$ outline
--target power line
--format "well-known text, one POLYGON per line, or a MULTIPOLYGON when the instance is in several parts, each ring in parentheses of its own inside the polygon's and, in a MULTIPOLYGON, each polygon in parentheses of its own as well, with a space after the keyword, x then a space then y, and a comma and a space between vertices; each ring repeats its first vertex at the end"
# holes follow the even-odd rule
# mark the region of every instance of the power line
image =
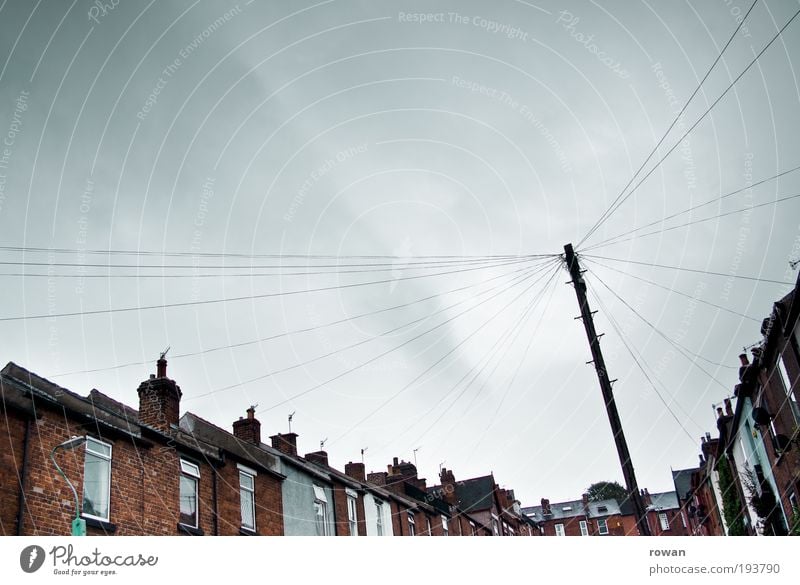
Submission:
MULTIPOLYGON (((495 410, 488 423, 481 433, 478 439, 475 443, 469 456, 474 452, 478 445, 482 443, 485 436, 494 424, 512 388, 521 369, 523 363, 526 363, 531 347, 549 307, 557 287, 557 281, 555 277, 558 273, 560 269, 559 265, 551 281, 553 285, 546 304, 541 314, 539 319, 534 327, 521 359, 517 363, 517 365, 495 410)), ((469 412, 478 396, 477 393, 464 412, 469 412)))
MULTIPOLYGON (((276 259, 290 258, 295 259, 327 259, 331 260, 350 259, 471 259, 511 258, 520 256, 515 254, 495 255, 351 255, 301 254, 252 254, 229 252, 213 252, 185 251, 177 252, 137 250, 111 249, 106 250, 52 247, 0 246, 0 251, 40 253, 67 254, 114 255, 171 257, 247 258, 276 259)), ((542 257, 550 255, 543 253, 542 257)))
MULTIPOLYGON (((390 329, 379 334, 303 362, 272 371, 247 380, 216 389, 212 391, 193 397, 195 399, 205 397, 219 392, 264 379, 302 367, 326 358, 363 345, 381 337, 384 337, 460 305, 466 302, 502 288, 501 293, 512 288, 532 275, 544 269, 532 269, 526 274, 513 278, 510 282, 487 289, 472 297, 466 298, 440 309, 429 315, 425 315, 397 327, 390 329)), ((426 331, 423 335, 436 329, 435 327, 426 331)), ((456 316, 463 315, 466 311, 456 316)))
POLYGON ((605 247, 621 243, 628 241, 641 239, 649 236, 656 235, 697 224, 748 211, 798 198, 800 194, 787 196, 758 204, 726 212, 713 216, 690 221, 685 223, 638 235, 634 235, 630 237, 610 242, 603 243, 588 247, 584 250, 593 250, 601 247, 605 247))
MULTIPOLYGON (((509 351, 521 334, 523 326, 534 312, 549 285, 554 281, 560 267, 556 266, 555 271, 545 283, 540 292, 531 299, 521 318, 517 320, 513 327, 509 328, 500 346, 497 341, 493 347, 497 346, 487 361, 480 368, 455 398, 429 426, 412 442, 416 444, 422 440, 427 434, 451 409, 462 397, 473 384, 484 372, 504 344, 505 346, 501 356, 495 363, 490 373, 484 377, 483 382, 468 406, 464 412, 468 412, 477 397, 493 377, 497 369, 506 357, 509 351), (509 343, 505 343, 510 335, 514 336, 509 343)), ((438 402, 425 413, 423 417, 432 412, 443 402, 481 362, 477 362, 449 391, 442 396, 438 402)), ((523 362, 517 362, 519 366, 523 362)))
POLYGON ((675 348, 693 365, 705 374, 712 380, 727 391, 728 387, 721 383, 709 372, 698 364, 696 360, 691 359, 687 353, 691 354, 696 357, 715 365, 719 365, 690 351, 663 333, 653 324, 643 316, 632 306, 612 289, 595 273, 593 273, 597 281, 599 282, 617 298, 622 303, 641 320, 666 341, 675 348))
POLYGON ((698 302, 705 304, 743 318, 759 323, 762 320, 751 317, 728 308, 705 300, 683 292, 676 289, 665 286, 655 282, 612 267, 594 258, 590 263, 595 264, 624 275, 668 291, 668 292, 677 294, 698 302))
POLYGON ((660 219, 603 240, 597 244, 594 244, 583 249, 585 251, 591 250, 597 248, 617 239, 637 232, 680 216, 735 195, 749 190, 755 187, 793 172, 800 170, 800 166, 795 167, 751 184, 690 207, 684 210, 672 214, 660 219))
POLYGON ((173 308, 193 306, 288 296, 310 293, 345 289, 419 279, 473 271, 482 269, 499 267, 530 262, 530 258, 522 260, 516 260, 488 267, 482 266, 428 274, 401 277, 364 282, 305 289, 249 295, 244 296, 160 304, 135 307, 125 307, 50 314, 41 314, 26 316, 0 317, 0 322, 68 317, 143 311, 144 310, 173 308))
MULTIPOLYGON (((267 408, 260 409, 259 412, 268 411, 314 391, 343 377, 369 364, 374 362, 407 345, 429 333, 446 325, 464 314, 473 310, 523 282, 535 274, 537 269, 533 269, 532 273, 527 274, 522 280, 509 285, 499 292, 427 330, 355 366, 323 382, 283 400, 267 408)), ((190 400, 201 398, 263 379, 272 375, 272 372, 243 381, 222 387, 200 395, 188 398, 190 400)))
MULTIPOLYGON (((493 259, 408 262, 400 262, 332 264, 252 264, 248 265, 238 264, 224 264, 220 265, 198 264, 95 264, 63 262, 0 261, 0 265, 34 267, 66 267, 112 269, 188 269, 280 269, 327 268, 368 268, 364 271, 395 270, 408 267, 435 268, 476 265, 494 264, 526 258, 535 258, 535 256, 527 257, 521 257, 493 259)), ((349 271, 334 271, 334 273, 349 271)))
MULTIPOLYGON (((693 445, 695 444, 695 438, 686 428, 674 412, 642 365, 645 361, 641 353, 637 350, 642 363, 640 363, 627 340, 616 320, 595 291, 592 289, 593 295, 599 306, 603 309, 613 328, 619 337, 632 359, 644 376, 652 389, 667 410, 680 427, 689 438, 693 445)), ((698 428, 702 432, 704 428, 697 424, 673 396, 673 401, 698 428)), ((651 370, 653 369, 648 365, 651 370)))
MULTIPOLYGON (((454 267, 479 266, 491 267, 504 265, 509 259, 497 260, 465 261, 452 261, 443 266, 438 263, 431 265, 423 263, 401 263, 352 265, 317 265, 317 267, 336 268, 343 266, 357 266, 368 267, 363 269, 333 270, 307 270, 295 272, 277 272, 263 273, 255 272, 233 273, 198 273, 188 274, 158 273, 153 274, 119 273, 88 274, 79 272, 75 273, 26 273, 0 273, 0 277, 4 276, 15 277, 66 278, 88 279, 95 278, 109 279, 128 278, 137 279, 156 278, 160 279, 171 278, 220 278, 243 277, 271 277, 337 275, 357 273, 388 272, 397 272, 405 270, 437 269, 454 267), (372 268, 368 266, 385 266, 381 268, 372 268)), ((219 266, 197 265, 92 265, 63 263, 59 264, 6 262, 0 261, 0 265, 52 266, 63 266, 85 268, 114 268, 137 269, 141 268, 184 269, 205 269, 214 268, 225 269, 301 268, 305 266, 253 266, 235 265, 219 266)), ((315 266, 309 264, 308 269, 315 266)))
MULTIPOLYGON (((236 343, 217 346, 197 351, 178 354, 171 354, 171 360, 197 356, 219 351, 239 348, 269 341, 292 335, 311 332, 364 318, 415 305, 446 295, 471 289, 488 283, 495 280, 530 270, 533 266, 529 265, 487 279, 479 282, 430 295, 404 303, 355 315, 348 317, 309 327, 286 331, 268 336, 236 343)), ((152 360, 144 360, 135 362, 130 362, 99 368, 66 372, 50 375, 51 378, 113 370, 128 367, 150 364, 152 360)))
MULTIPOLYGON (((385 401, 357 422, 333 441, 336 442, 343 438, 409 389, 433 369, 454 353, 468 341, 484 328, 488 323, 492 321, 501 313, 518 300, 521 296, 527 292, 535 285, 537 281, 534 282, 486 320, 476 329, 450 350, 438 359, 420 374, 392 395, 385 401)), ((288 399, 271 407, 272 408, 276 407, 292 399, 288 399)))
MULTIPOLYGON (((745 68, 727 87, 711 105, 674 144, 667 152, 643 177, 614 208, 604 220, 608 219, 640 186, 663 162, 682 142, 694 129, 711 111, 728 92, 744 75, 760 57, 765 52, 800 13, 799 9, 745 68)), ((591 234, 587 234, 581 241, 581 243, 585 242, 591 234)), ((593 234, 599 226, 598 224, 592 231, 593 234)))
POLYGON ((794 284, 790 282, 733 274, 728 274, 676 266, 645 262, 602 256, 583 254, 584 258, 592 258, 653 267, 678 270, 686 272, 704 274, 716 276, 733 278, 751 281, 775 284, 788 285, 794 284))
POLYGON ((615 206, 618 201, 621 205, 630 195, 633 191, 620 201, 623 195, 656 152, 674 127, 678 122, 713 70, 718 63, 751 12, 755 6, 758 0, 754 0, 752 4, 731 35, 711 65, 706 73, 662 136, 636 171, 611 204, 580 241, 576 247, 578 247, 592 235, 616 210, 615 206))

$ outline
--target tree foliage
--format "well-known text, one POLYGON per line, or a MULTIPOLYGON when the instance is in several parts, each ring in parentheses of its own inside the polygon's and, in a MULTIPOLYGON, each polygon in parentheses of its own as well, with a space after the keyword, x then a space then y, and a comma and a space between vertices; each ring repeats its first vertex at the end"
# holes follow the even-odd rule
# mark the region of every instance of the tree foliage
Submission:
POLYGON ((722 504, 723 512, 727 525, 729 536, 735 536, 746 535, 743 517, 744 511, 738 493, 727 459, 723 456, 718 463, 719 483, 720 490, 722 493, 722 504))
POLYGON ((626 500, 628 496, 627 491, 624 487, 617 482, 601 481, 592 484, 587 489, 588 496, 590 501, 599 501, 609 499, 614 499, 621 503, 626 500))

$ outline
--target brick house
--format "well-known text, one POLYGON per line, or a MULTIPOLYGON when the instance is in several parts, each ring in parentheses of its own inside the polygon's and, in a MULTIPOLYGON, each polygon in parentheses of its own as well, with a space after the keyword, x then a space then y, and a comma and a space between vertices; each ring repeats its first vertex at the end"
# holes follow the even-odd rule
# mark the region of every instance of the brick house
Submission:
POLYGON ((543 536, 601 536, 612 535, 621 536, 636 532, 635 521, 631 528, 629 518, 625 518, 617 501, 613 499, 597 501, 590 501, 588 494, 584 494, 581 500, 576 500, 553 503, 544 497, 541 501, 540 506, 526 507, 521 510, 527 516, 538 523, 543 536))
POLYGON ((719 441, 711 438, 708 432, 701 440, 701 453, 698 467, 680 470, 673 470, 672 475, 676 493, 681 511, 688 525, 687 530, 687 535, 694 536, 725 536, 725 530, 719 504, 721 499, 719 489, 719 479, 714 464, 719 441))
POLYGON ((75 487, 88 534, 150 535, 203 534, 282 534, 281 486, 284 476, 275 470, 275 458, 257 449, 249 449, 220 428, 215 436, 192 432, 191 423, 202 420, 190 414, 179 420, 181 389, 166 374, 167 362, 162 356, 157 365, 157 372, 138 386, 139 410, 125 406, 94 389, 87 397, 73 393, 10 362, 0 373, 2 456, 0 460, 0 530, 4 535, 67 535, 76 512, 74 496, 51 462, 51 453, 75 487), (72 450, 56 449, 72 437, 81 437, 83 444, 72 450))

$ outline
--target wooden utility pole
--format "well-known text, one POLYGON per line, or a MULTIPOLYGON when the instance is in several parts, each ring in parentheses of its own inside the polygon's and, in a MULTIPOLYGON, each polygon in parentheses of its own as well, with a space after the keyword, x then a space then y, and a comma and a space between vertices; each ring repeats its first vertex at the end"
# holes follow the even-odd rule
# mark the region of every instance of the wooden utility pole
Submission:
POLYGON ((607 372, 593 320, 593 313, 590 308, 586 294, 587 289, 577 257, 574 252, 572 244, 564 245, 566 265, 570 273, 578 301, 581 314, 579 318, 583 321, 593 360, 594 365, 600 385, 607 413, 612 430, 626 485, 628 496, 634 507, 637 525, 640 535, 647 536, 651 535, 646 516, 646 510, 639 491, 630 455, 613 395, 612 384, 607 372))

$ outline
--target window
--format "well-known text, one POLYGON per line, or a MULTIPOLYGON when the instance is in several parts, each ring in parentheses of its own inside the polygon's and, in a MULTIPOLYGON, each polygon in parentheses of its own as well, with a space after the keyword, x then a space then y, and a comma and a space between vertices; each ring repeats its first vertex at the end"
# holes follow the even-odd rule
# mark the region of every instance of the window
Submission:
POLYGON ((106 521, 109 521, 110 505, 110 486, 112 446, 87 436, 84 466, 83 500, 82 511, 84 515, 106 521))
POLYGON ((409 531, 409 536, 416 536, 416 529, 415 516, 413 511, 409 511, 407 515, 408 519, 409 531))
POLYGON ((313 487, 315 496, 314 503, 315 520, 316 536, 325 536, 328 534, 327 519, 327 498, 324 490, 321 486, 315 485, 313 487))
POLYGON ((782 356, 777 361, 777 365, 783 387, 786 394, 787 400, 793 416, 796 423, 800 423, 800 408, 794 397, 791 381, 785 366, 782 356))
POLYGON ((431 524, 430 517, 426 516, 426 523, 427 531, 427 535, 431 536, 432 534, 432 529, 431 524))
POLYGON ((499 526, 498 519, 496 516, 492 515, 492 525, 493 533, 495 536, 499 536, 500 532, 499 531, 499 526))
POLYGON ((445 516, 441 516, 442 528, 444 537, 445 536, 449 536, 449 531, 448 518, 445 516))
POLYGON ((351 537, 352 536, 358 536, 357 523, 357 494, 348 490, 347 495, 348 524, 351 537))
POLYGON ((471 521, 469 522, 471 533, 471 535, 474 536, 477 534, 476 525, 473 521, 471 521))
POLYGON ((563 512, 568 512, 572 511, 572 507, 570 506, 566 506, 562 507, 562 509, 563 512))
POLYGON ((602 506, 598 506, 597 511, 598 509, 598 512, 604 513, 608 511, 608 510, 607 506, 603 505, 602 506))
POLYGON ((589 534, 588 529, 588 525, 587 521, 583 520, 582 519, 579 523, 581 536, 588 536, 589 534))
POLYGON ((556 536, 565 536, 565 532, 564 525, 559 523, 560 524, 555 524, 555 532, 556 536))
POLYGON ((509 533, 509 527, 508 525, 504 520, 502 524, 503 528, 503 535, 508 535, 509 533))
POLYGON ((669 530, 669 521, 666 513, 659 513, 658 515, 660 526, 660 527, 662 531, 669 530))
POLYGON ((256 472, 239 465, 240 497, 240 501, 242 528, 255 532, 256 528, 255 505, 255 480, 256 472))
POLYGON ((603 535, 605 535, 609 533, 608 529, 607 520, 605 519, 598 519, 597 522, 598 530, 598 534, 603 535))
POLYGON ((683 528, 687 528, 687 523, 685 513, 683 510, 680 513, 681 518, 682 522, 683 528))
POLYGON ((180 523, 190 527, 198 528, 198 486, 200 475, 199 467, 195 464, 181 458, 180 463, 181 467, 180 486, 180 523))
POLYGON ((376 518, 377 536, 384 536, 383 515, 383 502, 377 500, 375 501, 376 511, 376 518))

